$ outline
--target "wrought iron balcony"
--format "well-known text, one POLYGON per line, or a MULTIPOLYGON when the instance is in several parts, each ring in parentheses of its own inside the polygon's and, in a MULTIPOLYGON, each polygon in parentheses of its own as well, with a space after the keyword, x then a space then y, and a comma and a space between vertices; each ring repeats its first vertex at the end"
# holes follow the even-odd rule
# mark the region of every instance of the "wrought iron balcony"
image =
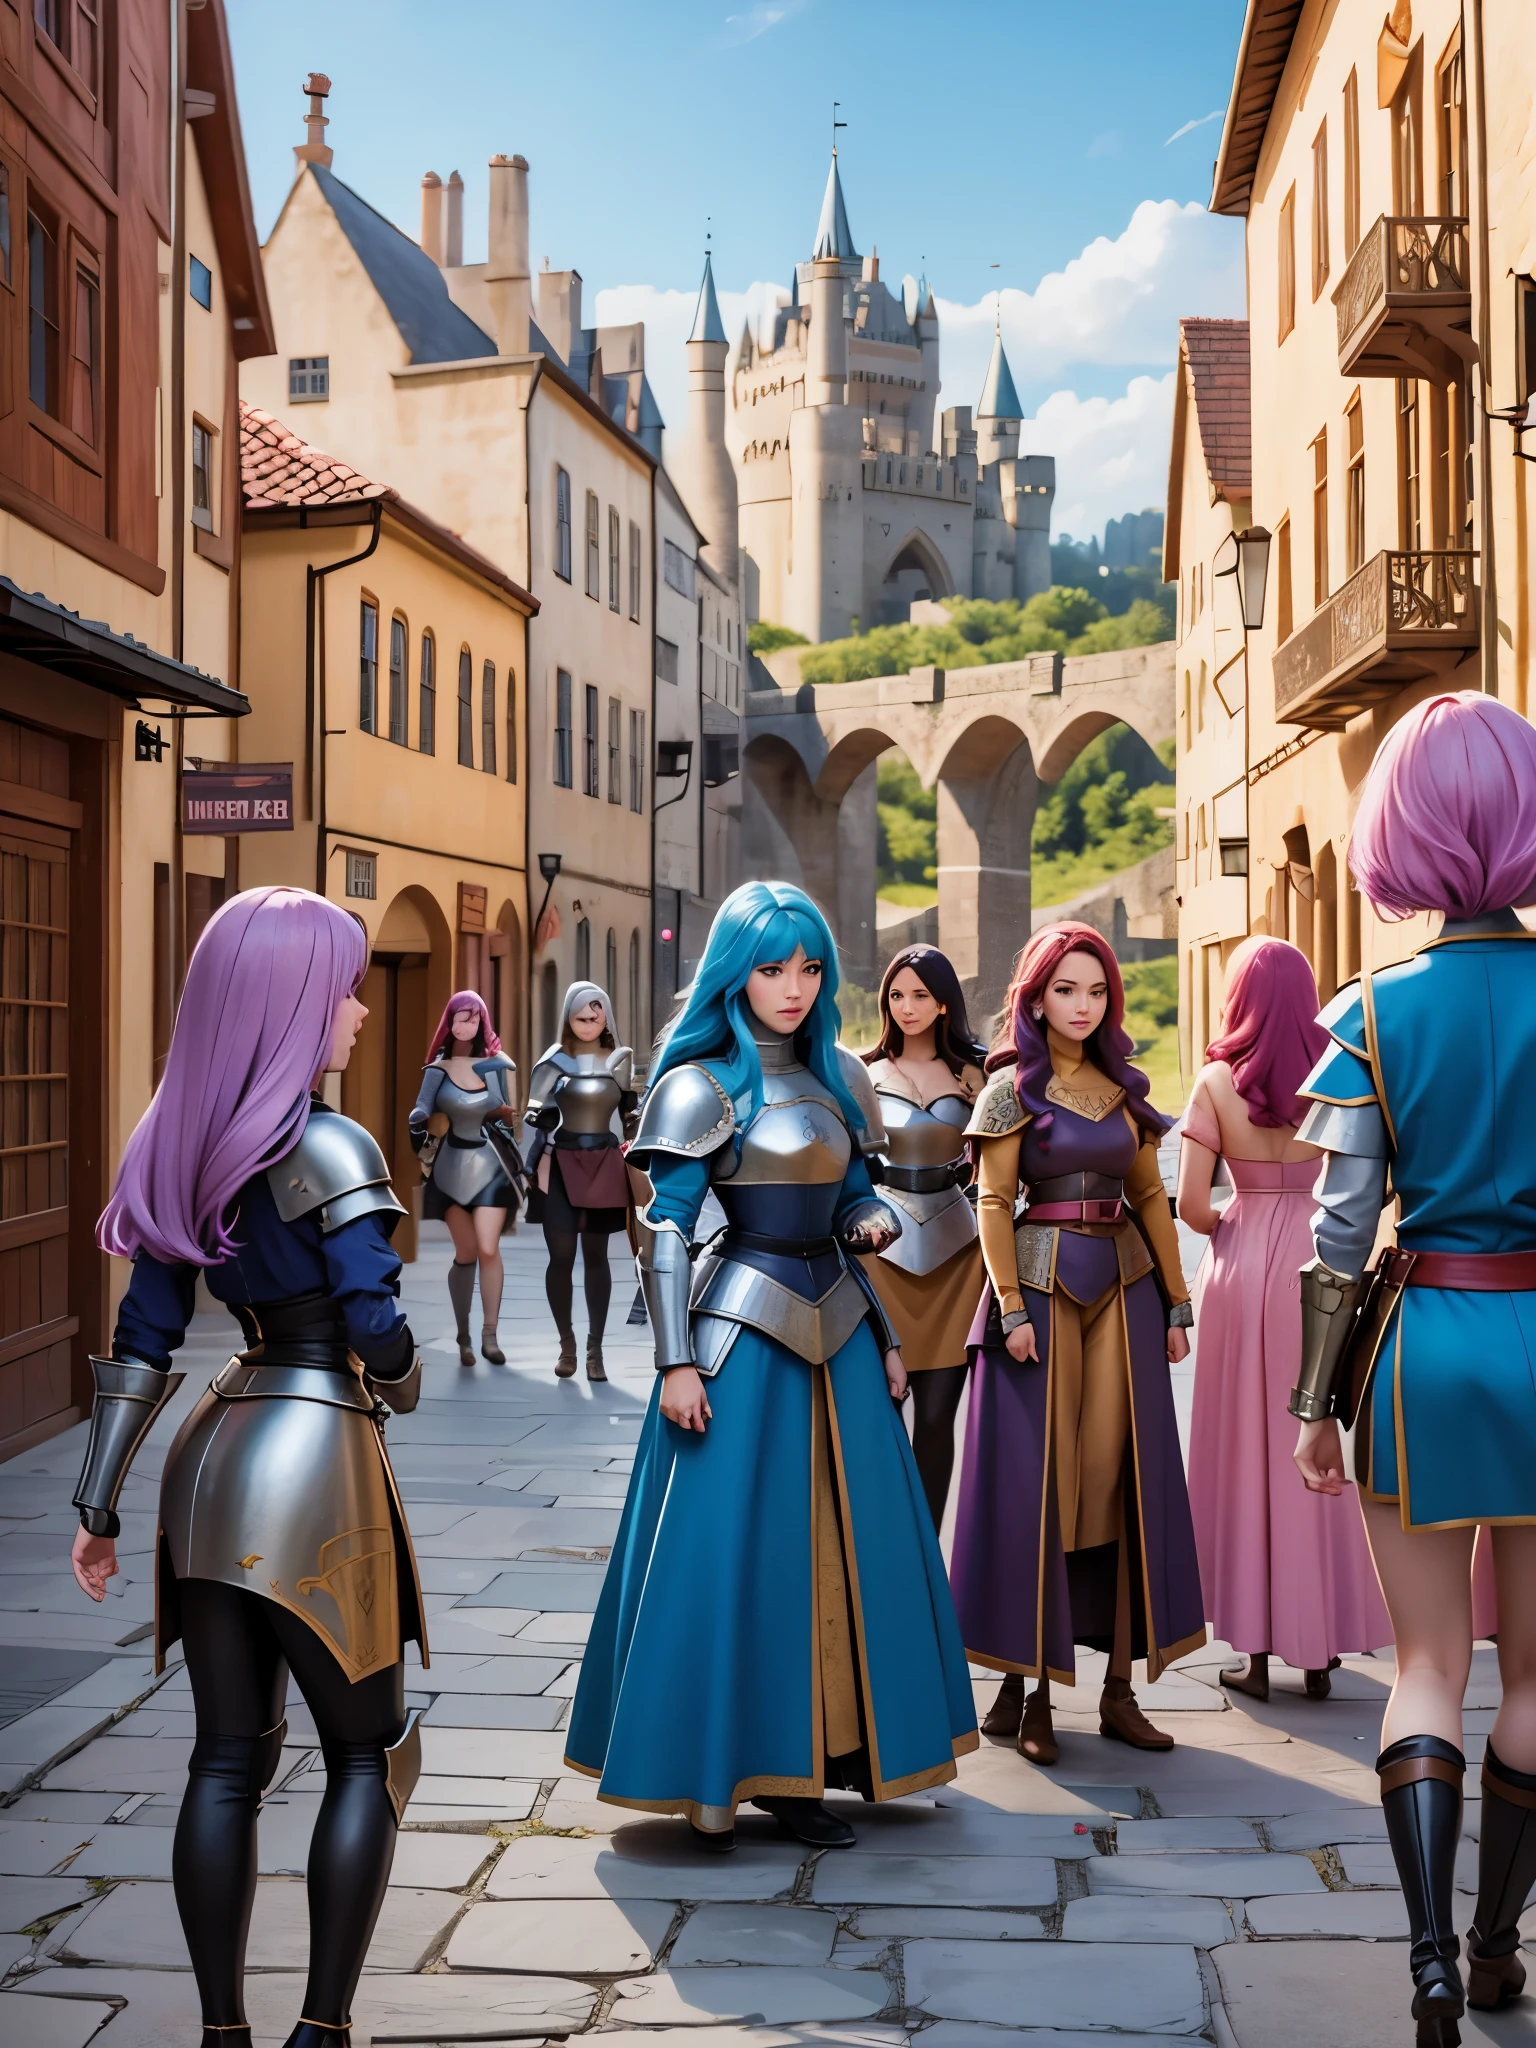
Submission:
POLYGON ((1366 231, 1335 293, 1340 375, 1445 378, 1458 361, 1472 361, 1470 262, 1466 219, 1382 216, 1366 231))
POLYGON ((1480 640, 1474 554, 1469 551, 1385 551, 1372 558, 1275 651, 1273 664, 1276 717, 1279 721, 1328 730, 1340 730, 1350 719, 1411 682, 1452 670, 1480 640))

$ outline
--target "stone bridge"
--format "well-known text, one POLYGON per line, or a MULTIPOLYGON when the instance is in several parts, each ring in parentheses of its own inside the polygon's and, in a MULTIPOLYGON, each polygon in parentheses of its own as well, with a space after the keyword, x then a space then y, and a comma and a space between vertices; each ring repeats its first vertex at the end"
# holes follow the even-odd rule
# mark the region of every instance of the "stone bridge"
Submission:
MULTIPOLYGON (((881 967, 875 916, 877 848, 876 761, 889 748, 903 751, 925 788, 936 788, 940 944, 954 962, 979 1017, 996 1007, 1031 924, 1030 863, 1032 829, 1040 787, 1055 782, 1087 744, 1107 727, 1122 721, 1152 745, 1170 737, 1176 724, 1173 643, 1152 646, 1078 658, 1046 653, 1017 662, 946 671, 926 666, 902 675, 842 684, 754 689, 747 694, 743 778, 743 852, 745 873, 799 881, 827 912, 838 940, 845 976, 867 988, 876 985, 881 967)), ((779 683, 794 683, 799 650, 785 650, 767 663, 779 683)))

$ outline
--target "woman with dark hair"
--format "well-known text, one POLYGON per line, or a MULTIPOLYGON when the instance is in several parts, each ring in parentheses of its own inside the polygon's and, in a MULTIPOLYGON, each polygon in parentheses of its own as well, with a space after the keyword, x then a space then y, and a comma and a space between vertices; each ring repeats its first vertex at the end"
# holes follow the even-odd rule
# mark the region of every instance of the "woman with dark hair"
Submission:
POLYGON ((503 1051, 482 997, 471 989, 451 995, 429 1047, 421 1090, 409 1118, 410 1141, 421 1158, 426 1179, 422 1213, 447 1222, 456 1254, 448 1279, 461 1366, 474 1366, 475 1356, 470 1336, 470 1312, 478 1263, 482 1312, 481 1353, 490 1364, 505 1363, 497 1335, 504 1276, 499 1237, 520 1201, 522 1166, 510 1125, 516 1114, 516 1068, 503 1051), (431 1131, 432 1118, 440 1118, 439 1130, 431 1131))
POLYGON ((1173 1746, 1141 1713, 1129 1684, 1133 1659, 1145 1657, 1150 1678, 1206 1640, 1199 1575, 1168 1369, 1188 1355, 1192 1315, 1156 1150, 1166 1122, 1149 1104, 1147 1078, 1130 1062, 1120 970, 1107 940, 1085 923, 1046 925, 1021 953, 1006 999, 1004 1032, 986 1062, 991 1075, 967 1129, 978 1154, 980 1240, 993 1293, 973 1375, 950 1576, 969 1658, 1008 1673, 984 1731, 1016 1735, 1019 1752, 1037 1764, 1057 1761, 1048 1682, 1075 1683, 1075 1643, 1109 1654, 1099 1711, 1101 1734, 1147 1750, 1173 1746), (1025 1708, 1023 1677, 1040 1680, 1025 1708), (1029 1206, 1017 1229, 1014 1216, 1021 1194, 1029 1206))
POLYGON ((610 999, 598 985, 580 980, 566 989, 558 1039, 538 1060, 531 1076, 528 1118, 535 1130, 528 1161, 537 1189, 529 1217, 542 1223, 547 1247, 546 1294, 561 1340, 555 1376, 573 1377, 577 1362, 573 1321, 574 1265, 580 1243, 588 1324, 585 1373, 590 1382, 606 1381, 603 1342, 611 1291, 608 1237, 626 1229, 630 1197, 621 1145, 635 1108, 632 1050, 619 1044, 610 999))
POLYGON ((1239 945, 1229 963, 1221 1035, 1210 1044, 1182 1125, 1177 1211, 1187 1225, 1211 1240, 1193 1287, 1200 1331, 1189 1456, 1189 1486, 1207 1613, 1217 1637, 1246 1654, 1246 1664, 1221 1672, 1221 1683, 1258 1700, 1269 1698, 1269 1654, 1304 1672, 1307 1697, 1325 1699, 1340 1655, 1373 1650, 1393 1639, 1352 1488, 1333 1498, 1296 1487, 1288 1405, 1301 1329, 1296 1273, 1311 1251, 1310 1219, 1321 1154, 1296 1136, 1308 1106, 1295 1093, 1329 1042, 1316 1020, 1318 993, 1306 955, 1283 940, 1260 935, 1239 945), (1217 1161, 1224 1163, 1235 1193, 1219 1213, 1210 1198, 1217 1161))
POLYGON ((1419 2048, 1454 2048, 1465 2003, 1490 2011, 1519 1997, 1525 1982, 1519 1919, 1536 1878, 1536 1215, 1536 940, 1513 908, 1536 902, 1536 730, 1502 701, 1471 691, 1421 701, 1388 732, 1368 773, 1350 840, 1349 865, 1380 920, 1439 912, 1441 929, 1406 962, 1363 974, 1321 1014, 1331 1042, 1298 1092, 1313 1104, 1298 1134, 1326 1153, 1313 1224, 1315 1255, 1301 1270, 1300 1372, 1290 1407, 1302 1424, 1295 1457, 1308 1489, 1339 1496, 1346 1483, 1339 1423, 1353 1424, 1354 1477, 1396 1642, 1396 1668, 1377 1762, 1386 1826, 1406 1902, 1419 2048), (1463 1988, 1453 1912, 1465 1764, 1462 1712, 1473 1639, 1472 1555, 1478 1525, 1491 1525, 1502 1699, 1482 1757, 1478 1891, 1463 1988), (1396 1241, 1363 1282, 1390 1182, 1398 1206, 1396 1241))
POLYGON ((984 1048, 972 1038, 958 976, 946 955, 930 946, 916 944, 894 955, 878 990, 882 1030, 877 1048, 865 1055, 886 1130, 881 1186, 903 1221, 899 1239, 863 1261, 900 1340, 913 1398, 913 1448, 936 1529, 942 1522, 953 1469, 955 1417, 967 1373, 967 1333, 985 1281, 975 1216, 963 1189, 969 1177, 964 1131, 983 1081, 984 1048))

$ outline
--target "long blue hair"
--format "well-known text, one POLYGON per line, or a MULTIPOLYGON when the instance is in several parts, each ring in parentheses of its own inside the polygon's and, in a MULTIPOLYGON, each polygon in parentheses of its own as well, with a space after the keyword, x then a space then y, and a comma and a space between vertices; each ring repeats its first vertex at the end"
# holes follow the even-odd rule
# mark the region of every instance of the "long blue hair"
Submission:
POLYGON ((860 1131, 865 1119, 840 1073, 836 1047, 841 1018, 835 1000, 840 978, 835 944, 823 915, 803 889, 783 882, 749 882, 732 891, 718 910, 684 1007, 651 1066, 651 1084, 670 1069, 690 1062, 707 1061, 733 1099, 750 1096, 746 1122, 763 1106, 762 1067, 752 1033, 753 1018, 745 992, 749 975, 758 966, 790 958, 798 946, 824 967, 820 992, 794 1037, 802 1062, 833 1095, 851 1131, 860 1131))

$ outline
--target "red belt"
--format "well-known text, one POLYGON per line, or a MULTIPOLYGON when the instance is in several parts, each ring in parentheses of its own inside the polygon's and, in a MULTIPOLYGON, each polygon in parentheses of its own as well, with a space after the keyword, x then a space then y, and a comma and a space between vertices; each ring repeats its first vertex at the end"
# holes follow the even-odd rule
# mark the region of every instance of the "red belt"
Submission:
POLYGON ((1123 1218, 1124 1204, 1119 1198, 1086 1200, 1079 1202, 1056 1202, 1028 1206, 1024 1220, 1028 1222, 1053 1223, 1116 1223, 1123 1218))
POLYGON ((1389 1255, 1388 1279, 1400 1286, 1427 1287, 1456 1291, 1516 1292, 1536 1290, 1536 1250, 1495 1253, 1448 1253, 1428 1251, 1414 1252, 1402 1248, 1389 1255))

